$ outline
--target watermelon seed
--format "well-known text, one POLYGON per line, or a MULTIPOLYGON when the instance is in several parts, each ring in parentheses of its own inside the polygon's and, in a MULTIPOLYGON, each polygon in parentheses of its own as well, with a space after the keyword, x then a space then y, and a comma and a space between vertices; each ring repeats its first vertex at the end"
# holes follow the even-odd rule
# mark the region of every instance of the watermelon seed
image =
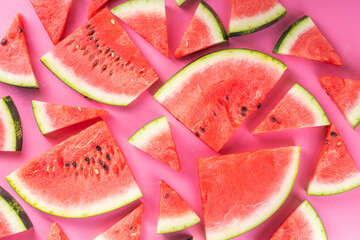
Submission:
POLYGON ((93 65, 94 67, 98 64, 98 60, 96 60, 93 65))
POLYGON ((88 163, 90 163, 90 158, 89 157, 85 157, 85 159, 84 160, 88 163))
POLYGON ((114 24, 115 24, 115 23, 114 19, 111 19, 111 23, 114 24))
POLYGON ((204 127, 199 128, 201 129, 201 131, 205 133, 206 131, 204 127))
POLYGON ((74 46, 76 47, 74 48, 79 49, 80 46, 78 44, 74 46))
POLYGON ((98 169, 94 169, 95 174, 99 174, 99 170, 98 169))
POLYGON ((90 42, 93 38, 93 36, 90 36, 89 38, 90 42))
POLYGON ((337 134, 335 132, 331 132, 330 135, 333 137, 337 137, 337 134))
POLYGON ((229 101, 229 98, 227 94, 225 97, 226 101, 229 101))
POLYGON ((94 163, 95 161, 94 157, 91 157, 91 162, 94 163))
POLYGON ((216 112, 214 110, 213 114, 216 118, 217 115, 216 112))
POLYGON ((104 72, 106 70, 107 66, 108 65, 104 65, 102 69, 104 72))
POLYGON ((108 48, 105 53, 109 53, 110 52, 110 48, 108 48))
POLYGON ((93 35, 95 32, 95 30, 91 30, 90 33, 90 35, 93 35))
POLYGON ((99 46, 98 43, 95 47, 96 48, 100 47, 99 46))
POLYGON ((116 60, 116 62, 120 60, 120 57, 117 57, 116 60))
POLYGON ((195 132, 195 135, 198 137, 200 137, 200 134, 197 132, 195 132))
POLYGON ((245 107, 242 107, 241 110, 241 111, 245 113, 249 110, 245 107))
POLYGON ((257 106, 257 109, 260 109, 261 108, 261 104, 260 102, 257 106))
POLYGON ((2 45, 4 45, 8 42, 7 41, 6 39, 2 39, 1 42, 2 45))
POLYGON ((84 55, 86 55, 90 53, 88 52, 90 51, 86 50, 84 51, 84 55))
POLYGON ((326 144, 329 145, 330 143, 330 141, 328 140, 326 140, 326 144))
POLYGON ((100 158, 99 163, 102 167, 104 164, 102 160, 100 158))
POLYGON ((273 116, 270 117, 270 118, 272 122, 281 123, 273 116))
POLYGON ((242 118, 243 117, 246 117, 248 115, 245 113, 241 113, 242 118))
POLYGON ((109 166, 105 164, 104 163, 103 167, 107 172, 109 170, 109 166))
POLYGON ((98 39, 96 39, 95 38, 94 43, 97 43, 98 41, 98 39))
POLYGON ((21 28, 19 28, 19 32, 22 33, 23 33, 23 29, 21 28))
POLYGON ((47 166, 47 172, 49 172, 50 166, 47 166))
POLYGON ((113 51, 112 51, 110 55, 112 56, 110 57, 114 57, 115 55, 113 51))
POLYGON ((71 41, 67 43, 67 46, 69 46, 74 42, 72 41, 71 41))
POLYGON ((96 149, 100 152, 102 151, 101 147, 98 145, 96 145, 96 149))
POLYGON ((109 75, 112 76, 113 72, 111 71, 110 70, 109 75))
POLYGON ((111 160, 110 155, 108 152, 106 155, 107 160, 110 161, 111 160))
POLYGON ((65 165, 66 167, 70 167, 70 163, 66 163, 65 165))
POLYGON ((121 63, 121 67, 124 67, 126 65, 123 63, 121 63))
POLYGON ((72 164, 75 168, 77 165, 76 161, 73 161, 72 164))
POLYGON ((92 26, 90 25, 88 25, 87 24, 86 29, 88 29, 92 26))
POLYGON ((134 226, 130 226, 130 230, 133 230, 134 228, 134 226))
POLYGON ((53 166, 52 170, 54 173, 55 169, 55 166, 53 166))
POLYGON ((102 50, 99 50, 98 52, 99 56, 102 52, 102 50))
POLYGON ((169 198, 170 196, 169 192, 168 194, 167 192, 165 195, 165 198, 169 198))

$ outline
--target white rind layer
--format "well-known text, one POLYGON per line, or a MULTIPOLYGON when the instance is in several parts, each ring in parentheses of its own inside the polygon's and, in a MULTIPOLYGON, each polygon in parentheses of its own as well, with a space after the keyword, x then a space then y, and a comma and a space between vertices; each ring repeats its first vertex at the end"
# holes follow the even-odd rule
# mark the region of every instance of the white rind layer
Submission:
POLYGON ((210 240, 229 239, 242 234, 257 226, 270 217, 282 204, 286 199, 290 193, 292 188, 298 171, 300 160, 300 147, 293 147, 293 154, 292 158, 291 163, 281 185, 280 184, 279 190, 275 196, 271 198, 266 202, 262 202, 262 206, 257 209, 251 216, 245 219, 233 219, 233 221, 227 224, 219 224, 218 228, 206 228, 206 239, 210 240))
POLYGON ((5 128, 5 130, 4 135, 5 133, 4 140, 5 138, 4 144, 0 151, 16 151, 17 138, 16 137, 16 127, 14 123, 14 120, 9 109, 7 105, 4 101, 4 99, 0 99, 0 118, 1 118, 5 128))
POLYGON ((164 0, 129 0, 115 7, 111 10, 111 12, 121 19, 132 18, 137 14, 140 13, 153 13, 159 15, 164 18, 166 17, 165 10, 165 4, 164 0))
POLYGON ((354 108, 349 111, 345 113, 345 116, 347 120, 354 129, 356 128, 360 121, 360 94, 357 100, 354 108))
POLYGON ((44 102, 37 101, 33 100, 32 103, 32 107, 35 119, 40 130, 42 134, 45 134, 53 131, 54 129, 53 125, 52 125, 48 115, 45 110, 46 110, 46 105, 48 105, 44 102))
POLYGON ((35 88, 39 88, 38 84, 35 77, 33 73, 25 75, 21 74, 15 74, 10 72, 4 71, 1 68, 0 71, 0 81, 9 84, 24 87, 35 88))
POLYGON ((200 219, 195 212, 191 211, 189 211, 183 215, 178 217, 166 218, 160 218, 158 219, 157 232, 159 234, 174 232, 187 228, 196 224, 200 222, 200 219))
POLYGON ((9 223, 12 228, 11 230, 14 234, 19 232, 26 231, 27 229, 19 216, 14 210, 8 203, 7 201, 0 196, 0 211, 9 223))
POLYGON ((181 6, 185 1, 186 3, 186 0, 175 0, 177 5, 177 6, 181 6))

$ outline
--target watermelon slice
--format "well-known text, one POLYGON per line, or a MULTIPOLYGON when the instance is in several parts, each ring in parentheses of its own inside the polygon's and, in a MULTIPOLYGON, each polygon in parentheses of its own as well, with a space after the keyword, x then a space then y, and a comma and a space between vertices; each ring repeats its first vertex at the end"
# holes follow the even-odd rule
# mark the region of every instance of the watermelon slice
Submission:
POLYGON ((271 237, 270 240, 298 240, 302 239, 311 240, 327 240, 327 235, 321 220, 316 212, 309 202, 306 200, 299 205, 299 206, 282 224, 271 237))
POLYGON ((177 5, 177 6, 181 6, 182 4, 186 2, 186 0, 175 0, 175 1, 177 5))
POLYGON ((275 131, 290 129, 310 127, 321 126, 325 126, 330 124, 328 119, 325 113, 322 108, 314 97, 306 90, 303 87, 296 83, 275 107, 266 117, 256 128, 253 132, 253 134, 275 131))
POLYGON ((30 0, 35 10, 35 11, 43 25, 50 38, 54 45, 61 41, 62 37, 65 27, 72 3, 72 0, 30 0))
POLYGON ((119 5, 111 10, 114 14, 118 17, 133 29, 160 52, 167 57, 169 57, 167 27, 165 7, 165 3, 164 0, 130 0, 126 2, 119 5))
POLYGON ((0 185, 0 238, 1 238, 25 231, 33 227, 33 225, 26 213, 19 203, 3 188, 0 185))
POLYGON ((104 115, 108 113, 108 111, 97 109, 88 108, 72 106, 56 104, 32 100, 32 104, 33 112, 38 126, 42 134, 46 134, 66 127, 78 123, 104 115))
POLYGON ((57 45, 51 51, 44 55, 41 59, 48 68, 63 81, 75 90, 88 97, 101 102, 114 105, 127 105, 140 95, 144 91, 158 79, 157 75, 132 41, 108 9, 105 8, 95 16, 57 45))
POLYGON ((110 0, 90 0, 89 7, 88 15, 88 19, 92 18, 94 16, 103 8, 104 8, 105 4, 110 0))
POLYGON ((332 100, 337 106, 343 114, 347 120, 354 129, 356 128, 360 121, 360 81, 351 79, 343 79, 338 77, 328 76, 322 76, 319 80, 322 87, 331 98, 332 100))
POLYGON ((7 32, 6 35, 2 38, 0 48, 0 54, 2 57, 0 60, 0 81, 6 83, 18 86, 32 88, 38 88, 38 86, 33 70, 31 62, 24 28, 21 15, 17 14, 14 19, 7 32))
POLYGON ((20 116, 14 103, 10 96, 6 96, 0 100, 0 151, 21 151, 22 149, 23 138, 23 134, 20 116))
POLYGON ((201 1, 199 4, 197 9, 178 47, 175 52, 175 57, 179 58, 190 54, 226 41, 227 41, 228 37, 225 29, 219 17, 213 9, 205 2, 201 1))
POLYGON ((252 0, 231 0, 230 3, 229 37, 240 36, 250 34, 268 27, 275 23, 285 16, 286 10, 281 3, 277 0, 272 0, 258 1, 256 2, 252 0))
POLYGON ((47 213, 59 216, 75 218, 91 216, 107 212, 120 207, 133 201, 141 197, 141 192, 134 178, 123 154, 121 150, 104 121, 100 121, 29 161, 23 166, 5 178, 21 197, 31 205, 38 209, 47 213))
POLYGON ((53 222, 51 225, 49 233, 47 240, 68 240, 68 238, 64 233, 62 230, 56 222, 53 222))
POLYGON ((339 55, 335 51, 331 45, 325 37, 320 31, 309 16, 304 16, 298 20, 294 23, 283 33, 273 49, 273 52, 307 59, 336 65, 342 65, 342 61, 339 55))
POLYGON ((93 240, 114 240, 119 239, 140 240, 142 215, 144 211, 144 204, 142 203, 135 209, 121 220, 114 225, 103 233, 98 236, 93 240))
POLYGON ((262 101, 279 79, 286 68, 284 64, 277 60, 263 53, 251 50, 243 49, 228 49, 206 55, 196 60, 188 65, 177 73, 155 93, 154 98, 158 101, 171 113, 178 119, 206 144, 218 152, 249 115, 260 107, 262 101))
POLYGON ((316 168, 311 179, 307 190, 307 194, 312 195, 330 195, 344 192, 360 186, 360 172, 348 151, 343 140, 339 134, 334 124, 330 124, 328 131, 323 145, 320 154, 316 168))
POLYGON ((197 160, 198 167, 201 197, 205 227, 206 239, 210 240, 229 239, 246 232, 257 226, 271 216, 282 204, 290 193, 298 170, 300 157, 300 147, 281 147, 283 148, 270 149, 244 153, 240 153, 200 159, 197 160))
POLYGON ((140 149, 146 152, 155 158, 159 160, 176 171, 180 171, 181 169, 180 163, 171 131, 169 124, 165 115, 150 122, 137 131, 134 135, 129 138, 128 142, 140 149))
POLYGON ((160 182, 161 187, 160 196, 160 200, 159 215, 157 229, 158 234, 166 233, 178 231, 189 227, 194 225, 200 221, 200 219, 191 207, 184 201, 180 195, 167 184, 163 181, 160 182))

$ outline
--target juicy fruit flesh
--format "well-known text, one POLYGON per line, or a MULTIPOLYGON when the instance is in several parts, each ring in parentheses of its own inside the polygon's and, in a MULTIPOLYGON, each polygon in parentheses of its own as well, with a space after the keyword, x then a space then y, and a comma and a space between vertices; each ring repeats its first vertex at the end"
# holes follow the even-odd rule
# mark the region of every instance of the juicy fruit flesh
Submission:
POLYGON ((7 218, 1 210, 0 212, 0 238, 5 237, 13 234, 16 233, 12 227, 10 222, 9 222, 7 218))
POLYGON ((90 0, 89 6, 88 19, 92 18, 95 15, 100 11, 109 0, 90 0))
POLYGON ((56 222, 53 222, 51 225, 49 233, 47 240, 68 240, 67 236, 66 236, 62 230, 56 222))
POLYGON ((279 3, 278 0, 268 0, 259 2, 255 5, 253 0, 231 0, 231 10, 230 17, 236 19, 250 17, 267 12, 267 11, 275 6, 279 3))

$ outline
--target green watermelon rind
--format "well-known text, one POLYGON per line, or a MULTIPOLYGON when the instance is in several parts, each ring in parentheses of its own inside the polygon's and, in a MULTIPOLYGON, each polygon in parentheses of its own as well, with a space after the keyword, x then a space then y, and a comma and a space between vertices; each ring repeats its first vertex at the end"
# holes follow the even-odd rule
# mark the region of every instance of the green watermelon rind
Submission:
POLYGON ((49 122, 48 117, 44 111, 45 105, 44 107, 45 103, 44 102, 32 100, 32 106, 33 112, 35 119, 40 131, 43 135, 48 133, 54 130, 48 123, 49 122))
POLYGON ((188 0, 175 0, 175 1, 178 7, 179 6, 180 6, 188 0))
POLYGON ((17 74, 16 74, 9 72, 4 71, 0 69, 0 82, 20 87, 38 89, 39 87, 37 81, 33 73, 27 75, 17 74))
POLYGON ((131 15, 137 12, 145 11, 149 11, 153 10, 157 11, 161 10, 166 7, 165 6, 164 0, 129 0, 125 2, 124 2, 113 8, 111 10, 112 13, 117 16, 121 19, 122 14, 129 14, 131 15))
POLYGON ((157 234, 161 234, 175 232, 185 229, 194 225, 200 222, 201 221, 200 219, 195 212, 189 210, 188 214, 180 216, 167 219, 163 220, 159 219, 158 224, 157 230, 157 234))

